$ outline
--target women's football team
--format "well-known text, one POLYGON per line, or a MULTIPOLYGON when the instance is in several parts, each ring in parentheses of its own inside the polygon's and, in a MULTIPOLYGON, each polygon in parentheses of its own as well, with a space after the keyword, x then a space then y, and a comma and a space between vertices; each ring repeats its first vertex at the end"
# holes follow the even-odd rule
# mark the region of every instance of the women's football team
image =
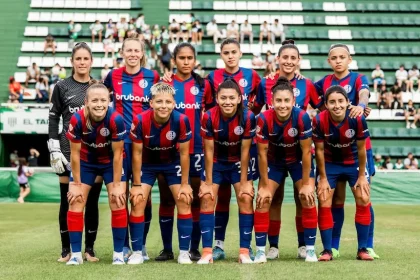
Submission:
MULTIPOLYGON (((239 210, 239 245, 238 261, 245 264, 266 262, 279 257, 279 236, 281 224, 281 207, 286 177, 290 176, 293 181, 296 206, 297 256, 308 262, 329 261, 340 256, 339 245, 344 216, 345 187, 348 181, 356 203, 357 260, 379 259, 373 249, 374 215, 370 200, 370 181, 374 173, 368 127, 365 119, 369 114, 368 101, 369 91, 366 77, 348 69, 352 59, 347 45, 332 45, 327 58, 334 72, 315 83, 296 73, 300 60, 299 50, 292 40, 284 41, 278 53, 279 74, 261 79, 254 70, 240 67, 241 52, 239 42, 227 38, 221 45, 221 56, 226 68, 212 71, 205 80, 193 72, 197 53, 192 45, 184 42, 176 46, 172 58, 178 72, 166 74, 160 83, 158 73, 145 68, 144 43, 134 35, 124 41, 121 52, 126 66, 110 71, 103 84, 95 81, 86 72, 92 65, 91 51, 87 45, 76 46, 72 54, 73 74, 71 78, 79 88, 80 108, 66 123, 65 138, 52 137, 49 144, 54 172, 69 180, 60 179, 61 200, 60 225, 62 240, 62 253, 59 261, 71 265, 83 264, 83 260, 98 261, 93 248, 96 234, 82 256, 82 234, 86 219, 98 221, 98 214, 84 215, 84 207, 96 202, 103 181, 108 191, 114 249, 112 265, 140 264, 149 259, 145 245, 151 218, 150 196, 153 185, 158 182, 160 195, 159 218, 163 247, 156 261, 173 260, 172 239, 174 212, 176 206, 179 249, 178 264, 207 264, 225 258, 224 240, 229 217, 229 204, 233 185, 239 210), (318 256, 315 250, 317 227, 320 231, 323 249, 318 256), (306 110, 309 105, 322 111, 311 120, 306 110), (69 144, 70 155, 65 156, 59 148, 69 144), (256 251, 250 249, 253 229, 255 233, 256 251), (67 228, 63 224, 62 209, 67 209, 67 228), (311 150, 313 141, 315 145, 316 171, 311 150), (257 179, 258 189, 256 194, 252 183, 257 179), (266 255, 267 238, 270 247, 266 255), (200 240, 203 248, 199 253, 200 240)), ((68 88, 54 92, 54 117, 64 116, 66 103, 63 96, 68 88)))

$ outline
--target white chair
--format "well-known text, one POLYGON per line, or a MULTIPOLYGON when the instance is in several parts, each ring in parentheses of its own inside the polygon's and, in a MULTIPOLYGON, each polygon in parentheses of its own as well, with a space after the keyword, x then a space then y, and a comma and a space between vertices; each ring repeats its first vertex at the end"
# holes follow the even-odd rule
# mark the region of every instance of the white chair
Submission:
POLYGON ((93 60, 93 62, 92 67, 95 68, 101 68, 103 66, 102 62, 102 58, 98 57, 95 57, 93 60))
POLYGON ((219 24, 223 23, 226 23, 225 16, 224 14, 216 14, 215 13, 214 18, 217 21, 215 22, 219 24))
POLYGON ((42 8, 54 8, 54 4, 53 0, 43 0, 42 4, 42 8))
POLYGON ((234 1, 225 1, 224 4, 224 10, 236 10, 236 5, 234 1))
POLYGON ((402 99, 403 103, 408 103, 408 101, 413 99, 413 94, 410 92, 403 92, 402 95, 402 99))
MULTIPOLYGON (((251 24, 261 24, 262 22, 261 23, 259 15, 248 15, 248 22, 251 24)), ((255 27, 258 28, 259 28, 259 26, 255 27)), ((248 4, 250 3, 249 1, 248 4)))
POLYGON ((290 2, 290 10, 295 11, 302 11, 303 9, 302 2, 290 2))
POLYGON ((311 69, 310 60, 306 59, 302 59, 300 62, 300 69, 311 69))
POLYGON ((232 22, 233 20, 237 22, 236 17, 236 15, 226 14, 225 17, 225 22, 228 24, 232 22))
POLYGON ((37 36, 37 27, 33 26, 27 26, 25 27, 24 36, 37 36))
POLYGON ((259 19, 260 19, 261 24, 265 21, 269 24, 271 24, 270 20, 270 16, 268 15, 260 15, 259 19))
POLYGON ((105 65, 112 66, 113 64, 113 59, 111 58, 102 58, 101 65, 101 67, 104 67, 105 65))
POLYGON ((335 25, 337 24, 337 20, 336 16, 325 16, 325 24, 328 25, 335 25))
POLYGON ((40 17, 39 21, 42 22, 50 22, 51 20, 51 12, 42 12, 40 13, 40 17))
MULTIPOLYGON (((399 109, 389 110, 389 109, 386 111, 391 111, 391 119, 394 120, 403 120, 406 118, 403 115, 401 116, 404 112, 404 110, 403 109, 399 109), (397 112, 400 116, 396 116, 397 112)), ((413 117, 409 117, 409 120, 413 120, 413 117)))
POLYGON ((31 64, 35 63, 38 65, 36 66, 43 67, 44 67, 42 63, 43 62, 43 58, 41 57, 31 57, 31 64))
POLYGON ((268 9, 273 12, 275 12, 279 10, 280 10, 280 3, 278 2, 269 2, 269 4, 268 9))
POLYGON ((349 69, 352 70, 358 70, 358 67, 357 60, 352 60, 352 61, 349 65, 349 69))
POLYGON ((242 67, 249 68, 253 68, 252 61, 251 59, 244 59, 240 61, 240 66, 242 67))
POLYGON ((76 1, 74 0, 66 0, 64 6, 64 8, 72 9, 75 8, 76 4, 76 1))
POLYGON ((73 20, 75 21, 73 22, 81 22, 79 23, 85 22, 85 14, 83 13, 75 13, 74 16, 73 20))
MULTIPOLYGON (((127 23, 130 19, 131 18, 129 13, 120 13, 119 16, 119 18, 123 18, 123 17, 126 19, 127 23)), ((191 17, 189 16, 191 15, 187 14, 188 17, 191 17)))
POLYGON ((223 1, 214 1, 213 4, 213 10, 224 10, 224 6, 225 2, 223 1))
POLYGON ((250 1, 248 1, 247 6, 247 10, 254 11, 258 10, 258 2, 250 1))
POLYGON ((236 1, 236 5, 235 9, 238 10, 246 10, 247 8, 247 2, 245 1, 236 1))
POLYGON ((104 22, 108 22, 109 20, 108 14, 106 13, 97 13, 96 15, 96 19, 103 23, 104 22))
POLYGON ((54 61, 54 65, 57 64, 61 65, 59 66, 63 66, 67 63, 64 62, 66 62, 66 58, 64 57, 56 57, 54 61))
POLYGON ((348 18, 347 16, 336 16, 336 21, 337 25, 349 25, 348 18))
POLYGON ((33 42, 23 41, 21 47, 21 52, 32 52, 33 50, 33 42))
POLYGON ((43 67, 53 67, 55 63, 54 64, 55 60, 54 62, 54 57, 44 57, 42 61, 43 67))
POLYGON ((245 23, 243 22, 247 19, 247 15, 236 15, 236 20, 239 25, 243 23, 245 23))
POLYGON ((334 11, 335 9, 334 3, 332 2, 324 2, 323 5, 323 10, 326 11, 334 11))
POLYGON ((77 0, 76 3, 75 8, 80 9, 86 9, 87 5, 87 1, 85 0, 77 0))
POLYGON ((381 109, 379 113, 380 119, 383 120, 390 120, 394 118, 395 114, 392 114, 392 111, 394 110, 385 109, 381 109))
POLYGON ((251 44, 250 47, 250 52, 253 53, 261 53, 261 45, 257 44, 251 44))
POLYGON ((29 12, 28 14, 27 21, 30 22, 38 22, 40 19, 40 13, 38 12, 29 12))
POLYGON ((291 10, 291 6, 290 2, 280 2, 279 6, 279 10, 286 11, 287 11, 291 10))
POLYGON ((109 3, 109 8, 112 9, 117 9, 117 10, 121 8, 119 7, 120 1, 110 0, 109 3))
MULTIPOLYGON (((341 39, 352 40, 352 37, 351 30, 340 30, 340 35, 341 39)), ((354 47, 353 49, 353 55, 354 53, 354 47)))
POLYGON ((54 8, 58 8, 61 9, 65 7, 65 0, 54 0, 54 8))
POLYGON ((376 92, 370 92, 369 103, 376 103, 377 101, 377 99, 378 97, 376 92))
POLYGON ((92 52, 104 52, 104 48, 103 44, 99 42, 94 42, 96 43, 93 43, 91 48, 92 52))
POLYGON ((109 19, 112 19, 113 22, 119 22, 120 20, 120 18, 118 14, 114 13, 109 13, 108 16, 109 19))
POLYGON ((96 0, 91 0, 87 1, 87 3, 86 8, 89 9, 97 9, 98 7, 98 1, 96 0))
POLYGON ((48 27, 37 27, 37 34, 36 36, 44 37, 48 35, 49 31, 48 33, 49 30, 48 27))
POLYGON ((85 22, 90 23, 94 23, 97 19, 96 13, 86 13, 85 16, 85 22))
POLYGON ((169 10, 179 10, 180 8, 180 1, 169 1, 169 10))
POLYGON ((14 75, 15 82, 16 81, 20 83, 22 83, 26 81, 26 72, 15 72, 14 75))
POLYGON ((44 42, 33 42, 33 52, 43 52, 45 44, 44 42))
POLYGON ((169 14, 169 20, 170 24, 175 18, 175 21, 179 22, 179 18, 180 18, 179 14, 169 14))
POLYGON ((334 7, 335 5, 334 9, 335 7, 335 11, 346 11, 346 7, 344 2, 335 2, 334 7))
MULTIPOLYGON (((351 44, 347 44, 348 49, 349 47, 350 54, 353 54, 351 55, 355 54, 355 52, 354 45, 351 44)), ((344 38, 341 33, 341 36, 342 39, 344 39, 344 38)), ((342 32, 344 30, 340 31, 342 32)))
MULTIPOLYGON (((191 10, 192 8, 192 1, 180 1, 181 7, 184 10, 191 10)), ((131 1, 126 1, 130 3, 130 8, 131 6, 131 1)))
POLYGON ((66 42, 57 42, 56 52, 66 52, 70 51, 68 49, 68 43, 66 42))
POLYGON ((26 88, 25 90, 25 94, 23 95, 23 99, 26 100, 34 100, 36 97, 36 90, 32 88, 26 88))
POLYGON ((341 39, 340 35, 340 31, 338 30, 328 30, 328 35, 329 39, 333 40, 340 39, 341 39))
POLYGON ((28 67, 31 63, 31 58, 26 56, 20 56, 18 59, 18 61, 17 66, 20 67, 28 67))
POLYGON ((41 8, 42 6, 42 0, 32 0, 30 6, 32 8, 41 8))
POLYGON ((380 118, 379 111, 381 110, 377 109, 372 109, 369 115, 369 120, 379 120, 380 118))
POLYGON ((265 52, 269 51, 273 53, 274 52, 275 54, 274 50, 274 46, 271 44, 263 44, 261 47, 261 53, 267 53, 265 52))
POLYGON ((309 53, 309 49, 307 44, 297 44, 298 50, 299 48, 299 53, 302 54, 307 54, 309 53))
MULTIPOLYGON (((241 44, 241 48, 240 46, 242 52, 245 53, 251 53, 250 48, 250 44, 241 44)), ((220 48, 219 51, 220 53, 220 48)))
POLYGON ((420 103, 420 94, 418 93, 414 93, 413 96, 413 102, 416 103, 420 103))
POLYGON ((71 60, 71 58, 70 57, 66 57, 65 60, 64 64, 63 65, 61 64, 59 65, 64 67, 66 68, 68 68, 72 67, 71 60))
POLYGON ((97 4, 98 2, 98 4, 97 8, 100 9, 109 9, 109 1, 107 0, 98 0, 97 4))
POLYGON ((293 16, 289 15, 282 15, 280 21, 283 24, 294 24, 293 20, 293 16))
POLYGON ((225 65, 222 59, 217 59, 216 66, 216 68, 224 68, 225 66, 225 65))
POLYGON ((69 22, 70 20, 74 20, 74 13, 63 13, 62 23, 63 22, 69 22))
POLYGON ((63 13, 59 12, 54 12, 52 13, 51 14, 51 22, 61 22, 63 18, 63 13))
POLYGON ((269 2, 265 1, 259 1, 258 4, 258 9, 261 10, 268 10, 269 8, 269 2))
POLYGON ((301 15, 293 15, 292 18, 292 20, 294 23, 295 24, 303 25, 304 23, 304 17, 301 15))

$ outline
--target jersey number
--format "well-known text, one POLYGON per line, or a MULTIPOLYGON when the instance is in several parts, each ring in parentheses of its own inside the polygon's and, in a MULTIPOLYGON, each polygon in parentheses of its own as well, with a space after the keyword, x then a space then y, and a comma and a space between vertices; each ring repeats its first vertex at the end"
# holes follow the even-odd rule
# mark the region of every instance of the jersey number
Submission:
POLYGON ((180 165, 176 165, 175 168, 177 168, 177 177, 181 177, 181 166, 180 165))
POLYGON ((196 159, 194 166, 197 171, 200 171, 202 168, 202 164, 201 166, 202 159, 204 155, 205 154, 195 154, 194 157, 195 155, 196 159))

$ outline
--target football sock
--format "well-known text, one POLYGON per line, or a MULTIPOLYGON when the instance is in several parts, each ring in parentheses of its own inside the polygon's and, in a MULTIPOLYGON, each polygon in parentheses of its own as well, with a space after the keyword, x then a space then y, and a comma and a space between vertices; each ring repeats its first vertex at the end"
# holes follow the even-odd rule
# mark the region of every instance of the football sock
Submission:
POLYGON ((166 206, 160 205, 159 208, 159 220, 161 235, 163 243, 164 249, 166 251, 172 251, 172 238, 173 232, 174 214, 174 210, 175 206, 166 206))
POLYGON ((102 182, 98 183, 95 183, 89 192, 86 203, 85 214, 85 248, 93 248, 97 236, 97 232, 99 223, 99 214, 98 203, 102 187, 102 182))
POLYGON ((254 215, 252 212, 251 214, 245 213, 239 213, 239 220, 240 240, 240 248, 249 249, 252 237, 252 232, 254 221, 254 215))
POLYGON ((259 247, 264 247, 265 249, 266 244, 267 234, 269 226, 269 212, 261 213, 263 212, 256 211, 254 214, 254 224, 255 234, 256 246, 259 247))
POLYGON ((83 212, 76 212, 68 211, 67 216, 67 221, 69 233, 71 248, 72 252, 81 252, 82 237, 83 227, 84 223, 83 212))
POLYGON ((131 243, 133 251, 142 251, 143 243, 143 239, 145 223, 144 221, 145 219, 144 215, 139 217, 137 217, 130 215, 129 218, 129 224, 131 240, 131 243))
POLYGON ((297 234, 298 243, 298 247, 305 246, 304 232, 304 228, 302 224, 302 217, 300 216, 295 216, 295 223, 297 234))
POLYGON ((214 225, 214 212, 201 212, 200 215, 200 222, 199 220, 202 238, 202 247, 205 248, 212 248, 213 235, 214 225))
POLYGON ((279 240, 279 236, 281 225, 281 220, 270 220, 269 223, 268 235, 268 239, 270 246, 271 247, 278 248, 279 240))
POLYGON ((189 214, 183 214, 185 215, 179 214, 178 213, 177 220, 178 237, 179 245, 179 249, 182 250, 188 251, 189 249, 191 239, 192 227, 192 215, 191 213, 189 214))
POLYGON ((371 205, 370 203, 366 206, 364 206, 356 205, 355 224, 357 233, 358 243, 358 247, 359 249, 363 248, 367 248, 367 244, 369 232, 369 230, 371 222, 371 214, 370 209, 371 205))
POLYGON ((332 240, 332 248, 339 250, 340 241, 342 228, 343 227, 344 219, 344 204, 335 204, 337 205, 333 205, 331 209, 334 223, 333 227, 332 240))
POLYGON ((333 220, 331 211, 331 207, 319 207, 319 211, 318 222, 321 235, 321 239, 325 250, 331 250, 332 235, 333 225, 333 220))
POLYGON ((307 250, 309 246, 313 247, 315 245, 317 228, 317 214, 316 207, 311 207, 313 208, 303 208, 302 211, 302 224, 304 231, 304 241, 307 248, 307 250))
POLYGON ((112 211, 111 216, 112 214, 111 220, 113 239, 114 248, 114 252, 122 252, 127 229, 127 213, 125 207, 124 209, 112 211))
POLYGON ((192 207, 191 212, 192 210, 193 221, 193 225, 191 239, 190 250, 198 250, 200 242, 201 237, 200 226, 199 219, 200 221, 200 208, 198 207, 192 207))

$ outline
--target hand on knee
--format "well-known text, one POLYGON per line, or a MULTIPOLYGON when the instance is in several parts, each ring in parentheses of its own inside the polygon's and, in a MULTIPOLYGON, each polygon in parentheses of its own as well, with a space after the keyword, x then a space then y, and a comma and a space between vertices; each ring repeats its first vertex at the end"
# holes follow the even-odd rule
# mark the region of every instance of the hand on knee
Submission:
POLYGON ((215 200, 212 199, 210 194, 207 194, 203 196, 200 201, 200 207, 201 211, 208 212, 214 211, 215 205, 215 200))

